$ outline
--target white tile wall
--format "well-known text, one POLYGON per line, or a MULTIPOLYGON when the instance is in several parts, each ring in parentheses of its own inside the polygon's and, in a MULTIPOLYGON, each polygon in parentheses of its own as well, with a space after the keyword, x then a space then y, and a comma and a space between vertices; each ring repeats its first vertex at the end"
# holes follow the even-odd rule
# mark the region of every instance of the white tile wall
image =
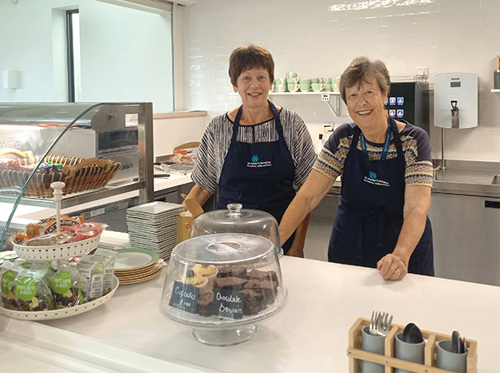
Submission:
MULTIPOLYGON (((227 72, 229 55, 234 48, 249 43, 264 45, 273 55, 276 65, 276 76, 283 76, 288 71, 294 71, 303 76, 338 76, 355 56, 364 55, 385 61, 393 77, 414 76, 417 66, 429 66, 431 84, 435 74, 450 72, 468 72, 477 74, 480 79, 480 123, 478 128, 467 130, 445 130, 445 155, 447 159, 500 161, 500 93, 491 93, 495 56, 500 54, 500 0, 388 0, 382 1, 316 0, 312 1, 296 0, 202 0, 196 5, 186 7, 183 12, 186 74, 185 109, 209 110, 212 116, 226 111, 240 104, 239 96, 233 94, 227 72)), ((308 97, 307 99, 273 98, 275 102, 300 113, 309 124, 314 140, 320 123, 329 122, 341 123, 348 118, 334 118, 325 104, 308 97)), ((431 126, 431 142, 434 158, 441 158, 441 129, 431 126)))
POLYGON ((153 141, 154 149, 154 158, 161 156, 172 154, 175 147, 188 142, 201 141, 205 129, 210 119, 206 116, 200 117, 187 117, 163 119, 154 119, 153 123, 154 125, 153 141))

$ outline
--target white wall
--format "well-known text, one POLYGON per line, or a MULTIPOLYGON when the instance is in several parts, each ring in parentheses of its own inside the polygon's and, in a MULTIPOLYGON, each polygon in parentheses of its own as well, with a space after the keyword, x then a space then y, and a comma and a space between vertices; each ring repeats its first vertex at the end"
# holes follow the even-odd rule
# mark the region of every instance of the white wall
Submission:
MULTIPOLYGON (((445 130, 445 155, 447 159, 500 161, 500 93, 491 93, 495 56, 500 54, 500 29, 498 25, 500 18, 500 2, 496 0, 397 0, 375 1, 321 0, 310 1, 298 0, 205 0, 184 9, 185 87, 185 109, 208 110, 211 115, 219 114, 240 104, 239 96, 233 95, 227 72, 229 55, 234 48, 250 43, 263 45, 272 53, 276 64, 276 76, 284 76, 287 71, 293 71, 302 76, 339 76, 354 57, 364 55, 385 61, 393 77, 406 77, 415 75, 417 66, 429 66, 431 87, 435 75, 450 72, 466 72, 478 74, 480 81, 479 103, 480 119, 478 128, 466 130, 445 130)), ((311 98, 273 98, 274 102, 299 112, 315 131, 325 122, 341 123, 348 118, 334 118, 326 105, 311 98)), ((441 157, 441 129, 431 126, 431 142, 435 159, 441 157)))
POLYGON ((195 141, 201 141, 204 131, 208 124, 209 120, 209 116, 198 116, 194 117, 168 118, 154 119, 154 131, 153 135, 154 147, 154 160, 158 157, 173 154, 174 148, 182 144, 195 141))
POLYGON ((80 8, 82 101, 91 102, 107 101, 109 102, 152 101, 154 112, 159 113, 173 111, 171 15, 165 16, 131 9, 92 0, 20 0, 16 6, 9 0, 0 0, 0 71, 9 70, 21 71, 21 87, 17 89, 4 89, 0 84, 0 101, 11 102, 59 102, 67 100, 64 46, 64 9, 80 8))

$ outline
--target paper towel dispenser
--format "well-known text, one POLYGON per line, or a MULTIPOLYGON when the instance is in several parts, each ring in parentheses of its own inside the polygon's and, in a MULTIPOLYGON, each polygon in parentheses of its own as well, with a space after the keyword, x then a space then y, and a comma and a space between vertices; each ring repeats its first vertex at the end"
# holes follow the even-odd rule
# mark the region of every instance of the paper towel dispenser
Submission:
POLYGON ((438 127, 447 128, 472 128, 478 126, 478 76, 470 73, 447 73, 435 76, 434 91, 434 125, 438 127))

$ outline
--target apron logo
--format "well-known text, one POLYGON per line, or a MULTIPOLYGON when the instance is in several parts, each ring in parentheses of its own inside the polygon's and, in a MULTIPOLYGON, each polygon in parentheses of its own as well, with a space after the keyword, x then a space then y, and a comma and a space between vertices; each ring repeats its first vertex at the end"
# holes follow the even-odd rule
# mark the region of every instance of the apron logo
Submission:
POLYGON ((250 168, 255 168, 270 167, 272 166, 272 162, 270 161, 259 161, 259 157, 257 154, 253 154, 251 158, 251 162, 247 162, 247 167, 250 168))
POLYGON ((386 181, 378 179, 376 173, 372 171, 369 172, 369 177, 365 176, 364 177, 363 181, 370 184, 378 186, 381 186, 390 187, 390 183, 386 181))

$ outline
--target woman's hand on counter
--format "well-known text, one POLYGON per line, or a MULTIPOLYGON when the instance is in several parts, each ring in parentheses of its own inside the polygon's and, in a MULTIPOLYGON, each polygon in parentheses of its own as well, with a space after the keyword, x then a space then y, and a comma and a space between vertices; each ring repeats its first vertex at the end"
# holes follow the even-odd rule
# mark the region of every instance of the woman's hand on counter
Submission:
POLYGON ((408 265, 402 258, 397 255, 390 253, 381 258, 377 263, 377 269, 379 270, 379 274, 386 280, 397 281, 401 280, 405 277, 408 272, 408 265))

